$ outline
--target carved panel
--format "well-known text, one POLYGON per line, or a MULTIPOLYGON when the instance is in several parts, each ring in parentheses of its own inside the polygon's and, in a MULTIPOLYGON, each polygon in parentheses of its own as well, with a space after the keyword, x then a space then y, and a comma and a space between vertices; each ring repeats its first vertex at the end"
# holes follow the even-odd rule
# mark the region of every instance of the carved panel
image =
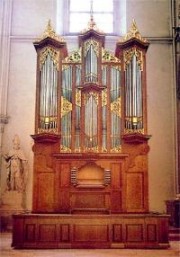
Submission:
POLYGON ((142 173, 127 173, 127 189, 126 200, 127 210, 130 211, 135 211, 142 210, 144 207, 144 196, 143 192, 144 186, 144 174, 142 173))
POLYGON ((61 228, 60 235, 61 233, 61 237, 60 237, 62 242, 68 242, 70 239, 70 225, 68 224, 64 224, 59 228, 61 228))
POLYGON ((147 241, 150 242, 155 242, 157 239, 157 225, 155 224, 147 224, 147 241))
POLYGON ((36 229, 35 224, 26 224, 26 230, 25 237, 25 241, 32 242, 36 241, 35 240, 35 233, 36 229))
POLYGON ((87 209, 91 208, 96 209, 103 208, 107 208, 106 203, 106 195, 102 193, 96 192, 97 193, 86 192, 83 192, 79 193, 74 193, 72 196, 72 207, 73 209, 78 208, 82 208, 87 209))
POLYGON ((38 176, 37 184, 38 192, 36 200, 37 202, 37 209, 42 212, 46 211, 49 212, 53 211, 54 209, 54 174, 52 173, 39 173, 38 176))
POLYGON ((89 225, 85 224, 79 225, 79 224, 74 226, 74 240, 80 242, 107 242, 108 240, 108 226, 106 225, 89 225))
POLYGON ((121 172, 122 168, 121 170, 121 164, 119 163, 112 163, 111 166, 112 173, 111 180, 111 184, 112 188, 120 188, 122 183, 121 172))
POLYGON ((63 163, 65 164, 61 164, 61 168, 60 179, 60 187, 69 187, 70 183, 70 164, 68 163, 63 163))
POLYGON ((122 234, 122 230, 123 232, 122 228, 122 224, 114 224, 113 227, 113 241, 116 242, 122 242, 123 239, 122 234))
POLYGON ((127 224, 126 227, 126 234, 127 242, 142 242, 143 240, 143 225, 141 224, 127 224))
POLYGON ((39 227, 39 241, 48 242, 55 241, 56 239, 56 225, 54 224, 40 224, 39 227))

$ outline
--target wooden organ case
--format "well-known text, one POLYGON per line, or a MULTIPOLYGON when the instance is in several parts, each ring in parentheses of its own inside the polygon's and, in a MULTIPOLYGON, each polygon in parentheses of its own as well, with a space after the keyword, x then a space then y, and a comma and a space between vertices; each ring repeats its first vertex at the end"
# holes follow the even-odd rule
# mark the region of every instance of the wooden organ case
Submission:
POLYGON ((168 238, 168 216, 150 213, 148 205, 148 154, 149 150, 148 141, 150 137, 147 133, 146 74, 146 53, 149 43, 142 38, 134 21, 126 37, 116 43, 115 55, 104 48, 105 34, 98 30, 91 17, 88 28, 79 35, 79 49, 68 56, 66 42, 57 36, 49 23, 42 39, 34 43, 37 54, 37 81, 36 104, 36 118, 33 150, 34 154, 33 208, 32 213, 13 216, 13 241, 12 245, 16 248, 164 248, 169 247, 168 238))

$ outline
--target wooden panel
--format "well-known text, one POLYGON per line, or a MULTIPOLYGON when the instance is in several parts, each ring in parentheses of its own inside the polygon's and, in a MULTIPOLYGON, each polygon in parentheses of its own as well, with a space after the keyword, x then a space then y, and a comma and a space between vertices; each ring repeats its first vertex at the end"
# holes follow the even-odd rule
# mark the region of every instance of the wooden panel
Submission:
POLYGON ((144 190, 143 192, 144 186, 144 180, 143 173, 127 173, 127 194, 126 201, 127 211, 142 211, 144 207, 144 190))
POLYGON ((45 212, 50 212, 54 211, 54 174, 52 173, 40 173, 38 176, 38 181, 37 188, 38 186, 37 202, 37 209, 42 212, 47 211, 45 212))
POLYGON ((68 224, 64 224, 62 225, 61 226, 61 231, 60 232, 61 236, 60 237, 62 242, 68 242, 70 239, 70 225, 68 224))
POLYGON ((74 228, 74 241, 79 242, 101 242, 108 241, 108 226, 106 225, 86 225, 82 224, 84 225, 75 225, 74 228))
POLYGON ((126 234, 127 242, 142 242, 143 240, 143 225, 141 224, 127 224, 126 227, 126 234))
POLYGON ((121 170, 121 164, 119 163, 112 163, 111 166, 111 184, 112 188, 120 188, 122 185, 121 170))
POLYGON ((157 228, 156 224, 147 224, 147 241, 150 242, 155 242, 157 239, 157 228))
POLYGON ((65 190, 61 189, 60 191, 59 189, 59 212, 65 212, 63 211, 69 212, 70 210, 70 198, 69 189, 65 190))
POLYGON ((122 210, 122 195, 120 190, 112 190, 111 193, 111 212, 114 213, 120 213, 122 210))
POLYGON ((18 248, 119 248, 123 247, 128 248, 167 248, 169 247, 168 238, 168 216, 166 215, 135 214, 129 214, 101 215, 97 214, 89 215, 52 214, 26 214, 22 215, 13 215, 14 222, 13 233, 13 247, 18 248))
POLYGON ((122 237, 122 224, 114 224, 113 227, 113 241, 116 242, 122 242, 123 238, 122 237))
POLYGON ((60 177, 60 187, 69 187, 70 185, 70 163, 63 163, 65 164, 61 164, 60 177))
POLYGON ((72 209, 79 208, 92 208, 96 209, 101 208, 108 208, 107 204, 106 203, 106 195, 98 192, 94 193, 96 192, 91 193, 89 192, 81 192, 81 194, 79 193, 74 193, 72 196, 72 209))
POLYGON ((40 224, 39 227, 39 241, 47 242, 51 242, 56 240, 56 225, 54 224, 40 224))
POLYGON ((25 232, 26 230, 25 237, 25 241, 30 242, 34 242, 35 240, 36 225, 34 224, 26 224, 25 232))

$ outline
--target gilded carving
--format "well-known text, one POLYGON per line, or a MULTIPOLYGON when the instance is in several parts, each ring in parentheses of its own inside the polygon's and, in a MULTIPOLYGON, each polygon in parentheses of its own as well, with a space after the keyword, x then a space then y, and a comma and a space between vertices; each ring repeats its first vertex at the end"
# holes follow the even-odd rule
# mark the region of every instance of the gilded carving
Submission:
POLYGON ((143 55, 142 51, 141 51, 138 49, 134 47, 135 48, 133 48, 129 50, 124 51, 124 70, 126 70, 134 55, 136 56, 136 59, 139 66, 142 72, 143 70, 143 55))
POLYGON ((122 152, 122 148, 119 144, 119 146, 117 146, 111 149, 110 152, 113 153, 121 153, 122 152))
POLYGON ((73 51, 70 55, 63 60, 63 63, 81 63, 81 49, 80 47, 77 51, 73 51))
POLYGON ((86 56, 86 55, 89 50, 91 45, 92 45, 95 52, 98 57, 99 55, 99 42, 96 41, 91 39, 92 40, 87 40, 85 43, 84 56, 86 56))
POLYGON ((124 42, 127 41, 132 38, 135 38, 143 42, 147 42, 147 40, 142 37, 137 27, 135 20, 133 20, 132 24, 129 31, 128 32, 125 36, 124 38, 119 40, 120 42, 124 42))
POLYGON ((49 128, 51 129, 47 128, 47 129, 42 128, 38 128, 38 134, 45 133, 54 134, 58 134, 57 128, 49 128))
POLYGON ((61 99, 61 117, 65 116, 67 114, 71 111, 72 111, 72 103, 67 100, 67 99, 62 96, 61 99))
POLYGON ((50 47, 47 47, 41 51, 40 54, 40 59, 39 63, 40 67, 40 70, 42 70, 42 67, 44 64, 48 55, 50 55, 51 58, 53 62, 56 67, 57 70, 59 70, 59 52, 54 49, 50 47))
POLYGON ((119 59, 113 55, 113 54, 106 50, 107 49, 102 48, 102 62, 110 62, 121 63, 120 59, 119 59))
POLYGON ((135 133, 144 134, 144 128, 142 129, 137 129, 133 128, 135 129, 126 129, 124 130, 124 134, 130 134, 135 133))
POLYGON ((82 34, 83 32, 83 34, 88 31, 93 30, 95 30, 96 31, 104 34, 104 32, 97 27, 97 25, 94 20, 93 16, 91 14, 90 22, 89 20, 87 28, 81 31, 82 34))
POLYGON ((55 31, 52 26, 51 24, 51 20, 49 20, 46 28, 42 36, 38 41, 40 41, 44 39, 49 37, 56 40, 60 42, 65 42, 64 38, 59 36, 55 33, 55 31))
POLYGON ((102 106, 106 106, 107 104, 107 89, 104 89, 102 92, 102 106))
POLYGON ((75 101, 76 101, 76 105, 80 107, 81 107, 81 90, 78 90, 77 88, 76 92, 75 101))
POLYGON ((111 111, 119 117, 121 117, 121 98, 120 97, 118 98, 114 101, 111 103, 111 111))
POLYGON ((71 149, 63 145, 60 146, 60 151, 64 153, 71 153, 71 149))
POLYGON ((98 105, 98 93, 93 91, 86 93, 84 96, 85 103, 87 103, 88 99, 92 96, 95 100, 97 105, 98 105))

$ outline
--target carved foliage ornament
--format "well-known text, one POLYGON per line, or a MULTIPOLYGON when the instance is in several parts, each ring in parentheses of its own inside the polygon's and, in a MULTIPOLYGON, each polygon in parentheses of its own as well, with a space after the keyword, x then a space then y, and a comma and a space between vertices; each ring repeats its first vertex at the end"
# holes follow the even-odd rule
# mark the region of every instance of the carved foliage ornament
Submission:
POLYGON ((116 115, 119 117, 121 117, 121 98, 120 97, 118 98, 114 101, 111 103, 111 111, 116 115))
POLYGON ((143 70, 143 54, 141 50, 140 52, 140 50, 136 48, 132 48, 132 49, 124 51, 124 70, 126 70, 134 55, 136 56, 136 59, 139 66, 142 72, 143 70))
POLYGON ((92 45, 95 52, 98 57, 99 55, 99 42, 96 41, 91 39, 92 40, 87 40, 85 43, 84 56, 86 56, 86 55, 89 50, 91 45, 92 45))
POLYGON ((50 47, 47 47, 41 51, 40 54, 40 60, 39 62, 40 66, 40 70, 42 70, 42 67, 44 64, 48 55, 50 55, 51 59, 53 62, 57 70, 59 70, 59 52, 54 49, 50 47))
POLYGON ((65 116, 67 114, 71 111, 72 111, 72 103, 67 100, 66 98, 62 97, 61 98, 61 117, 65 116))
POLYGON ((81 48, 76 51, 73 51, 70 55, 63 60, 63 63, 81 63, 81 48))
POLYGON ((116 62, 114 63, 120 63, 121 62, 120 59, 119 59, 113 55, 113 54, 106 50, 107 49, 102 48, 102 61, 105 62, 114 62, 112 63, 116 62))

